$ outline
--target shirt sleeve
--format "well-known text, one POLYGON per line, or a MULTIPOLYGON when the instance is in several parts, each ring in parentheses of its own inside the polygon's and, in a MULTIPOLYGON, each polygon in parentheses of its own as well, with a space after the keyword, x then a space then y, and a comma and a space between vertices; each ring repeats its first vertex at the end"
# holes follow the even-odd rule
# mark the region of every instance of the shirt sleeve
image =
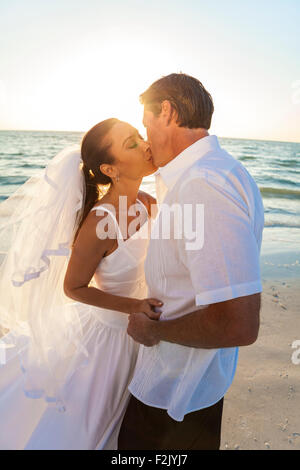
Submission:
POLYGON ((254 294, 262 291, 259 254, 260 246, 254 234, 253 225, 245 199, 238 191, 234 192, 207 180, 201 177, 190 180, 182 185, 179 194, 179 200, 183 207, 184 219, 183 236, 179 241, 179 256, 189 272, 195 295, 195 305, 201 306, 228 300, 235 298, 254 294))

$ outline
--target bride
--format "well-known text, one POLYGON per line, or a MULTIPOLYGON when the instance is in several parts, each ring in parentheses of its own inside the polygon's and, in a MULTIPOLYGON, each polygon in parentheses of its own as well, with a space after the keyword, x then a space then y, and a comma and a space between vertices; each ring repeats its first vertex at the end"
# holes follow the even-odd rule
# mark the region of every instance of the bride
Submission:
POLYGON ((128 315, 135 312, 143 312, 153 319, 159 319, 161 303, 158 299, 148 299, 143 267, 151 225, 150 220, 156 216, 155 199, 139 189, 143 177, 152 174, 156 169, 152 161, 149 146, 132 126, 116 119, 108 119, 93 127, 83 138, 81 146, 64 150, 52 159, 41 176, 31 178, 0 206, 1 232, 9 247, 0 269, 0 327, 5 333, 0 340, 2 359, 0 363, 0 449, 117 449, 117 436, 130 396, 127 388, 134 370, 139 345, 127 333, 128 315))

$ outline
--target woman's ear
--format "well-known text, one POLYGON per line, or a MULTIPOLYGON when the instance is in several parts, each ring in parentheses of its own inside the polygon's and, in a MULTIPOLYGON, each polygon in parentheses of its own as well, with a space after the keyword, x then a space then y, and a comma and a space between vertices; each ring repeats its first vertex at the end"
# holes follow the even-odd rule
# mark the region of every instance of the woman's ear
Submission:
POLYGON ((99 168, 101 172, 102 173, 107 176, 111 178, 115 177, 116 175, 116 170, 112 165, 106 164, 101 164, 99 168))

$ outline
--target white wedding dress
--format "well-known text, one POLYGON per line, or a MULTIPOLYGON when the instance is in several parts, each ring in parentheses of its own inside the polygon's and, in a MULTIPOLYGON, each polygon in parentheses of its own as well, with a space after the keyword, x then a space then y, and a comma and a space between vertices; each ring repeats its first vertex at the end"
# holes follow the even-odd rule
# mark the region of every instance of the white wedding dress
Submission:
MULTIPOLYGON (((64 412, 59 412, 56 407, 48 404, 42 399, 34 399, 26 397, 23 391, 23 374, 20 367, 19 353, 13 349, 7 349, 6 362, 0 369, 0 449, 81 449, 117 449, 118 434, 130 396, 128 388, 135 366, 139 345, 127 333, 128 317, 125 313, 92 307, 86 304, 76 303, 76 307, 85 320, 86 332, 84 346, 90 354, 88 363, 79 368, 74 368, 62 388, 62 395, 66 407, 64 412)), ((149 219, 147 209, 139 200, 146 212, 145 222, 136 233, 124 241, 116 219, 110 211, 103 206, 98 206, 109 212, 114 221, 118 235, 118 249, 102 259, 94 275, 94 281, 100 289, 113 294, 144 299, 148 294, 144 275, 144 262, 148 245, 149 219)), ((10 344, 13 333, 9 333, 0 340, 10 344)), ((23 344, 23 353, 26 352, 26 337, 23 344)))

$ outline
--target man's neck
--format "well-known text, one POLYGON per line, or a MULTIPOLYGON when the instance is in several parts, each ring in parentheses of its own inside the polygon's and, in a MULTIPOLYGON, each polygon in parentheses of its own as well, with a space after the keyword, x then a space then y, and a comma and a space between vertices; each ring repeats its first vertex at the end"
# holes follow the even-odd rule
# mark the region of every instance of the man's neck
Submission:
POLYGON ((165 165, 175 158, 187 148, 189 147, 197 141, 209 135, 208 131, 205 129, 192 129, 180 128, 180 131, 176 130, 172 139, 171 143, 171 147, 170 158, 165 163, 165 165))

